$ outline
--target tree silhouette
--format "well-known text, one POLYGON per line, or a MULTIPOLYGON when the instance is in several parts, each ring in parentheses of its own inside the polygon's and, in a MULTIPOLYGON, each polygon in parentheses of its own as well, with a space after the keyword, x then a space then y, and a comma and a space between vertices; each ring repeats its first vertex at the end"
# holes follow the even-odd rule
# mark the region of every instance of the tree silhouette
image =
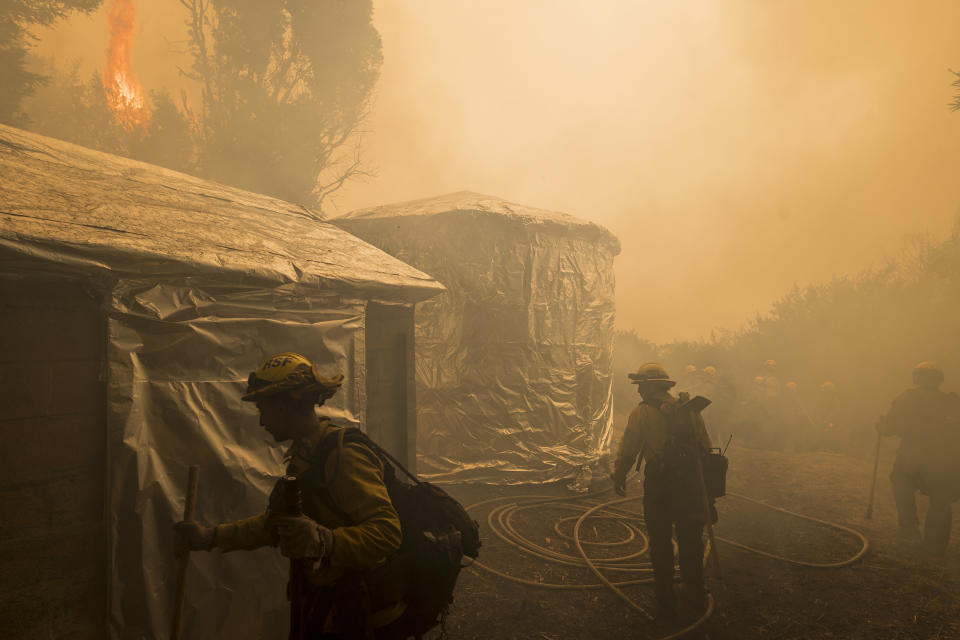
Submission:
POLYGON ((272 3, 255 0, 179 0, 189 13, 188 26, 194 63, 186 73, 200 84, 203 104, 198 114, 198 163, 202 174, 223 182, 305 204, 319 206, 348 179, 364 172, 360 165, 358 129, 368 113, 371 91, 377 80, 382 59, 380 38, 372 23, 371 0, 280 0, 272 3))
MULTIPOLYGON (((371 0, 179 0, 187 12, 188 41, 193 62, 182 74, 199 83, 201 100, 195 110, 188 109, 185 97, 176 102, 166 90, 151 93, 147 104, 150 114, 146 129, 124 130, 111 115, 98 80, 79 80, 76 70, 50 69, 47 76, 29 72, 25 66, 27 48, 0 49, 0 69, 7 81, 0 95, 0 109, 6 108, 5 120, 57 138, 208 177, 221 182, 317 208, 349 179, 365 173, 360 161, 359 130, 369 110, 371 92, 379 76, 382 59, 380 38, 372 23, 371 0)), ((9 14, 17 19, 0 19, 0 33, 6 28, 15 30, 3 42, 27 42, 21 24, 47 24, 71 8, 92 11, 101 0, 13 1, 30 9, 9 14)))
POLYGON ((960 110, 960 72, 956 72, 952 70, 949 71, 957 77, 952 84, 957 89, 957 93, 954 97, 954 101, 950 105, 952 110, 956 111, 960 110))
POLYGON ((45 80, 45 76, 29 71, 27 65, 31 39, 28 29, 34 25, 46 26, 74 11, 89 13, 95 10, 103 0, 0 0, 0 88, 0 121, 9 124, 21 125, 27 120, 21 108, 22 101, 36 90, 45 80))

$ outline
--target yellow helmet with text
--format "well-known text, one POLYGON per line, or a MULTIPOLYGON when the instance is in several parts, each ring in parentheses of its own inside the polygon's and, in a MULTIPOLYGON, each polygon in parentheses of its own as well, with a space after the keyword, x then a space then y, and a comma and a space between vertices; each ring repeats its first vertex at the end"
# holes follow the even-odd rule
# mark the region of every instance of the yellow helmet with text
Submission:
POLYGON ((285 394, 295 399, 308 398, 315 393, 319 404, 333 396, 342 384, 343 375, 337 375, 332 378, 323 377, 314 365, 302 355, 291 352, 285 352, 267 358, 258 369, 249 375, 247 389, 241 399, 245 401, 256 401, 262 398, 285 394))

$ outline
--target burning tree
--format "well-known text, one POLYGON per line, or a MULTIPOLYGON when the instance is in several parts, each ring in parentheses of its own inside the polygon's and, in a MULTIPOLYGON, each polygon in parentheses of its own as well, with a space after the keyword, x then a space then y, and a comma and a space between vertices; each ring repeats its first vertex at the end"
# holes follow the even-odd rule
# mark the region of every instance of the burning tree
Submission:
POLYGON ((380 38, 372 23, 371 0, 283 0, 276 2, 252 2, 248 0, 179 0, 189 13, 188 25, 194 62, 187 74, 201 85, 202 106, 198 114, 199 162, 202 172, 213 179, 296 202, 319 206, 348 179, 364 173, 360 163, 358 130, 368 113, 371 91, 378 77, 382 59, 380 38))
MULTIPOLYGON (((378 78, 382 60, 380 38, 372 23, 371 0, 282 0, 274 3, 245 0, 179 0, 186 10, 192 63, 182 74, 198 83, 201 103, 191 108, 183 92, 176 102, 166 90, 145 92, 137 81, 130 61, 135 32, 134 0, 113 0, 107 19, 111 36, 102 73, 95 84, 79 80, 75 72, 52 69, 49 82, 23 105, 29 129, 102 150, 197 174, 240 187, 317 207, 350 178, 364 173, 359 157, 359 128, 368 113, 372 88, 378 78)), ((70 1, 12 0, 33 5, 73 6, 70 1)), ((100 0, 71 0, 78 7, 96 7, 100 0)), ((0 117, 5 100, 12 94, 0 91, 0 117)), ((16 112, 24 95, 10 98, 16 112)), ((0 37, 4 23, 0 16, 0 37)))
POLYGON ((122 126, 129 130, 140 128, 145 129, 149 119, 149 112, 146 107, 142 87, 133 75, 130 58, 134 35, 135 21, 135 8, 132 0, 115 0, 108 14, 110 34, 106 63, 103 72, 103 85, 109 106, 122 126))

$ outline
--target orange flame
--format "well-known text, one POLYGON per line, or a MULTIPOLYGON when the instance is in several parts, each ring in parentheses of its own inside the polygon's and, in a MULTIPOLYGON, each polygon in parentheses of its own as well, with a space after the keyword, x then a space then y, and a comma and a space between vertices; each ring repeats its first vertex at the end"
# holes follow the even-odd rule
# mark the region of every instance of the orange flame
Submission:
POLYGON ((128 130, 139 128, 146 129, 149 119, 142 88, 133 75, 130 63, 130 56, 135 32, 135 9, 132 0, 115 0, 108 14, 108 23, 110 34, 110 39, 107 50, 107 57, 102 79, 108 104, 118 122, 128 130))

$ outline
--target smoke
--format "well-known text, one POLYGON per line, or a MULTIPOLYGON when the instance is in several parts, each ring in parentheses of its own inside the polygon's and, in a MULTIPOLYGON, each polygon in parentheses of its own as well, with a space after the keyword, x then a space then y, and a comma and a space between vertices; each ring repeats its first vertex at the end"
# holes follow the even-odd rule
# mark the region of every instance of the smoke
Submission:
MULTIPOLYGON (((960 205, 956 168, 960 146, 960 115, 949 111, 954 91, 950 69, 960 67, 960 4, 944 0, 916 4, 851 1, 770 2, 699 0, 677 3, 648 0, 590 3, 571 0, 486 0, 381 0, 375 4, 375 23, 383 39, 384 62, 374 110, 363 137, 367 163, 378 175, 345 188, 331 213, 467 189, 567 212, 604 224, 620 237, 624 252, 618 259, 618 325, 656 342, 707 335, 713 327, 735 327, 792 289, 880 264, 917 232, 944 237, 960 205)), ((137 7, 150 29, 138 33, 132 61, 147 90, 167 86, 175 93, 184 82, 175 67, 186 68, 183 17, 167 3, 142 0, 137 7)), ((103 15, 87 23, 81 17, 41 37, 41 53, 99 61, 104 45, 86 29, 103 30, 103 15)))
POLYGON ((942 238, 960 205, 960 186, 955 179, 960 137, 960 119, 949 111, 952 89, 948 67, 960 65, 960 5, 941 1, 917 7, 870 3, 645 2, 485 2, 481 11, 474 3, 424 0, 416 3, 379 3, 376 19, 384 41, 385 60, 367 156, 380 169, 377 179, 351 186, 338 203, 341 210, 466 189, 495 194, 517 202, 566 211, 607 225, 623 242, 623 254, 618 259, 618 325, 655 341, 703 336, 716 326, 736 327, 798 284, 802 286, 861 270, 897 252, 905 237, 925 231, 942 238))

